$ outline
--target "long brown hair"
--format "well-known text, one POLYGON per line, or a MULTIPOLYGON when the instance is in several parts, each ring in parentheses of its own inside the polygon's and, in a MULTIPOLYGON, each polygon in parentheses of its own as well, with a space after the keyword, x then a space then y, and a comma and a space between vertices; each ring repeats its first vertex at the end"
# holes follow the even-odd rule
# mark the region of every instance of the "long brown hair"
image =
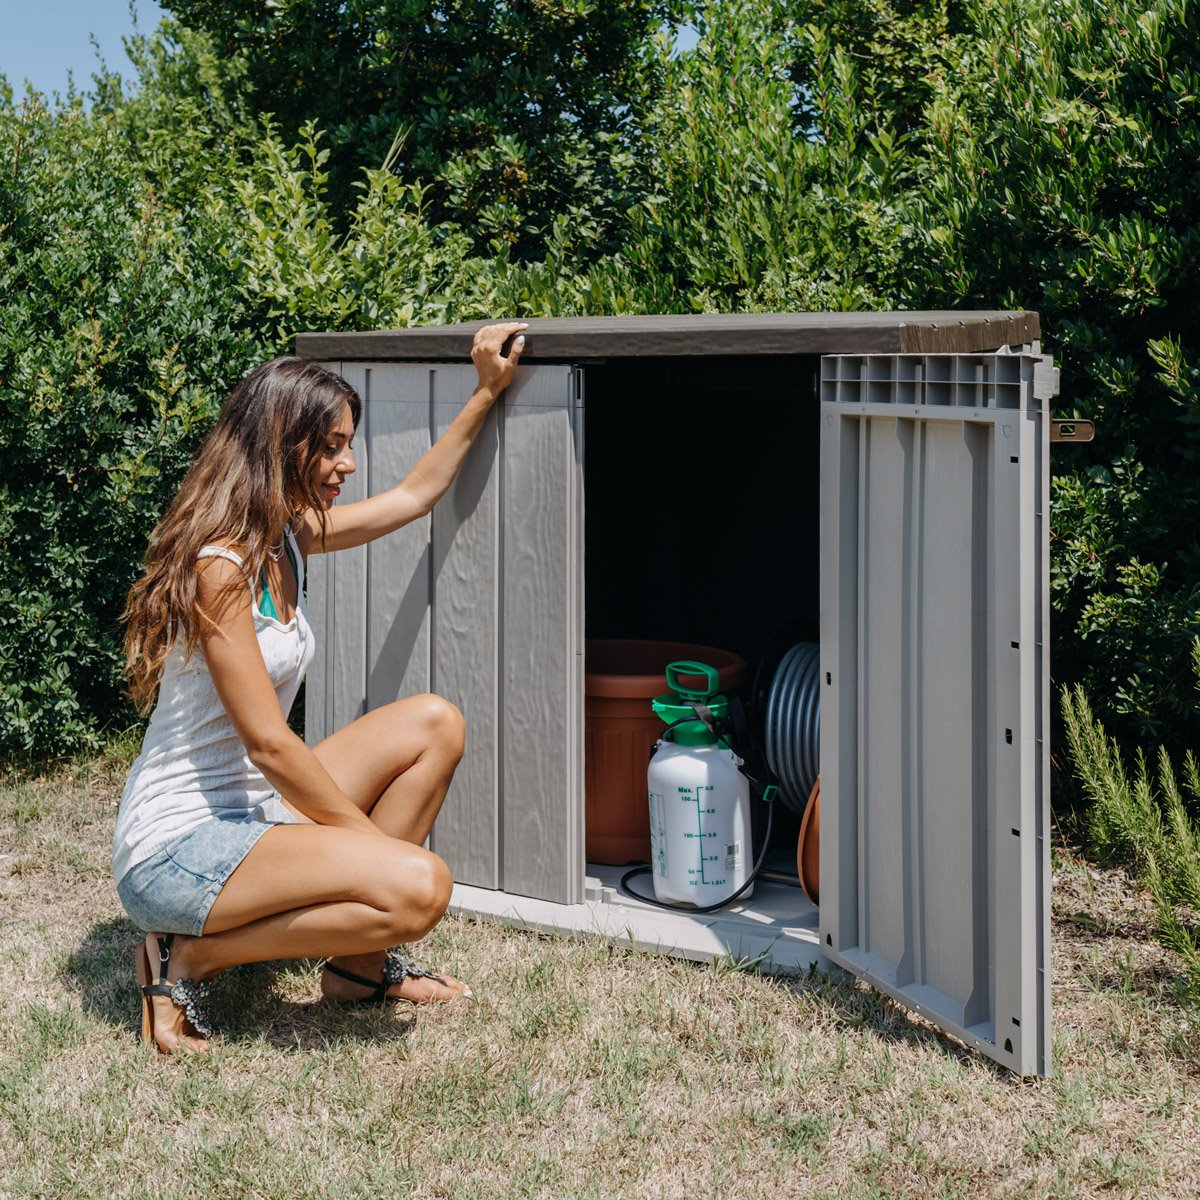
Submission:
POLYGON ((255 369, 235 386, 167 510, 151 534, 143 575, 130 588, 121 620, 126 623, 125 643, 128 695, 141 715, 151 710, 164 664, 179 631, 183 632, 185 662, 195 650, 204 625, 215 626, 215 619, 198 601, 197 551, 209 543, 236 547, 243 559, 243 572, 216 597, 218 609, 237 590, 257 578, 271 547, 279 543, 286 523, 296 521, 309 507, 319 514, 324 547, 325 511, 312 478, 313 467, 347 403, 356 429, 361 415, 361 401, 352 386, 314 363, 292 356, 277 358, 255 369))

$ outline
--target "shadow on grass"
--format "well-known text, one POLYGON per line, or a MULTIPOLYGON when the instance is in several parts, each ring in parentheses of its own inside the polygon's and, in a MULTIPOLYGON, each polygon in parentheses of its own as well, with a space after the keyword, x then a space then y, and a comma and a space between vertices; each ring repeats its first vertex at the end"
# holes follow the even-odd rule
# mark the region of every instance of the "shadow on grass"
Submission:
POLYGON ((851 975, 836 968, 829 969, 813 966, 804 975, 778 978, 780 985, 827 1013, 833 1013, 844 1029, 868 1032, 879 1042, 900 1045, 954 1060, 965 1069, 987 1069, 997 1082, 1016 1087, 1026 1087, 1032 1082, 1014 1074, 1000 1064, 986 1057, 864 983, 857 982, 851 975))
MULTIPOLYGON (((318 963, 315 959, 255 965, 230 969, 210 982, 209 1015, 221 1041, 227 1044, 263 1041, 282 1050, 320 1050, 348 1040, 379 1042, 404 1040, 410 1033, 415 1019, 406 1008, 352 1006, 319 1002, 318 963), (302 991, 310 998, 296 1001, 281 993, 302 991)), ((60 964, 60 979, 81 996, 84 1011, 136 1039, 140 1032, 140 1001, 135 972, 136 956, 144 934, 126 918, 93 923, 80 945, 60 964)))

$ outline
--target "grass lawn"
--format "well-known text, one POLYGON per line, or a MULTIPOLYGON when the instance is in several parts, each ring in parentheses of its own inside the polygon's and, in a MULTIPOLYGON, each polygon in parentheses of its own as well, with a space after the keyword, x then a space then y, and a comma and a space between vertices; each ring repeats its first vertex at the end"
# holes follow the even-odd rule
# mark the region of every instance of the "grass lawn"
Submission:
POLYGON ((1119 873, 1097 871, 1063 848, 1056 853, 1054 948, 1055 1076, 1031 1082, 1013 1078, 883 999, 835 974, 786 979, 659 958, 597 942, 567 941, 448 918, 418 949, 420 960, 470 980, 478 1000, 448 1009, 341 1010, 318 1004, 317 963, 293 962, 239 969, 215 981, 211 1009, 222 1038, 204 1060, 166 1060, 138 1044, 133 954, 140 936, 122 913, 109 876, 109 843, 126 763, 111 757, 38 778, 0 778, 0 1197, 569 1197, 1133 1197, 1192 1197, 1200 1190, 1200 1025, 1174 998, 1178 965, 1151 940, 1148 909, 1119 873))

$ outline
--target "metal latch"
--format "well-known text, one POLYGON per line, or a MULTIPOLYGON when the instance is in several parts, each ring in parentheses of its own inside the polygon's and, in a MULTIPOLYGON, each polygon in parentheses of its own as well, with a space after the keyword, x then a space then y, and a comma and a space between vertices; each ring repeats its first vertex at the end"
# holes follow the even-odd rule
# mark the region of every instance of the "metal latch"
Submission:
POLYGON ((1072 442, 1085 443, 1093 441, 1095 429, 1092 420, 1066 418, 1066 419, 1051 419, 1050 442, 1072 442))

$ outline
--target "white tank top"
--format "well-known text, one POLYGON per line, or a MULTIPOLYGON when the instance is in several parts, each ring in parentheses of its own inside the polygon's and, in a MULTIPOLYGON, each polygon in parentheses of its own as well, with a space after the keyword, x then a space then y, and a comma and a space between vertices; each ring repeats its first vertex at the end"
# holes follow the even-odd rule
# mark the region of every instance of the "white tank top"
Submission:
MULTIPOLYGON (((264 821, 292 822, 294 818, 248 755, 216 691, 200 647, 185 666, 181 640, 176 640, 165 662, 157 700, 146 731, 141 752, 133 764, 122 795, 113 844, 113 873, 118 882, 130 868, 161 850, 165 845, 215 816, 236 812, 264 821)), ((290 527, 284 530, 295 557, 299 576, 296 614, 285 623, 261 613, 251 580, 252 609, 257 640, 283 714, 286 719, 316 647, 303 600, 304 564, 290 527)), ((199 551, 199 558, 221 556, 242 566, 242 559, 230 549, 208 545, 199 551)))

